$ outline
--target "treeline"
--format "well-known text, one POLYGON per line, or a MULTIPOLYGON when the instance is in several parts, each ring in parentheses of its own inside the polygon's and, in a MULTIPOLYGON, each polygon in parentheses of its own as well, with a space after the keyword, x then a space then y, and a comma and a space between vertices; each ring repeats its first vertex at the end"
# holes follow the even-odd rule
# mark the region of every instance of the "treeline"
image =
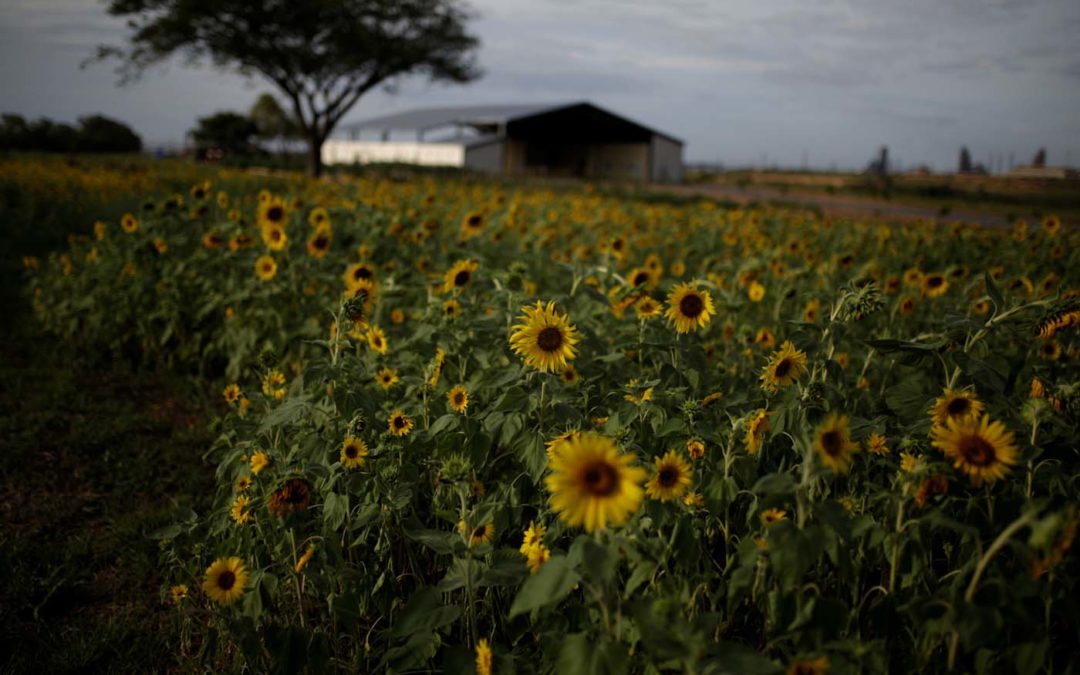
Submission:
POLYGON ((28 120, 18 114, 3 114, 0 118, 0 151, 54 152, 59 153, 131 153, 141 151, 143 146, 141 137, 123 123, 98 114, 79 118, 77 126, 55 122, 43 117, 36 120, 28 120))

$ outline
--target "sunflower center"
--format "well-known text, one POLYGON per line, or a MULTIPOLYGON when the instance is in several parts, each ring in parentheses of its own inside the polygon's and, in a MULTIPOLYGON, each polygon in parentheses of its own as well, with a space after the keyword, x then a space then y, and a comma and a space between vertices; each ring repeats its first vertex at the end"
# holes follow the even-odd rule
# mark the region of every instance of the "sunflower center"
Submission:
POLYGON ((947 412, 950 417, 957 417, 968 413, 971 408, 970 401, 966 398, 958 397, 951 400, 946 406, 947 412))
POLYGON ((775 365, 774 373, 777 378, 783 378, 789 373, 792 368, 792 363, 789 358, 785 358, 775 365))
POLYGON ((230 590, 235 584, 236 579, 235 575, 232 571, 226 570, 219 575, 217 581, 217 585, 221 590, 226 591, 230 590))
POLYGON ((634 278, 632 282, 634 286, 639 286, 646 283, 649 279, 649 275, 644 272, 639 272, 634 278))
POLYGON ((475 528, 472 534, 472 539, 477 539, 482 538, 485 534, 485 526, 482 526, 475 528))
POLYGON ((679 476, 679 471, 674 467, 664 466, 659 472, 657 478, 659 484, 663 487, 668 488, 672 487, 677 483, 679 476))
POLYGON ((680 312, 686 317, 692 319, 696 318, 701 315, 704 309, 704 303, 701 297, 696 294, 688 294, 681 299, 679 303, 680 312))
POLYGON ((979 435, 970 435, 962 437, 958 446, 959 454, 963 457, 966 463, 974 466, 981 467, 993 464, 996 459, 996 452, 994 446, 979 435))
POLYGON ((618 475, 614 467, 603 461, 593 463, 585 467, 582 474, 585 490, 593 496, 604 497, 612 495, 617 489, 619 480, 618 475))
POLYGON ((481 217, 478 215, 471 215, 468 219, 468 225, 471 227, 478 227, 481 222, 481 217))
POLYGON ((372 278, 372 271, 364 267, 360 267, 354 271, 353 276, 355 280, 368 279, 372 278))
POLYGON ((455 393, 454 401, 456 405, 462 405, 464 401, 464 397, 461 393, 457 393, 456 395, 455 393))
POLYGON ((407 425, 403 417, 398 416, 394 418, 394 426, 399 429, 403 428, 407 425))
POLYGON ((927 286, 931 288, 935 288, 941 286, 944 281, 943 277, 935 275, 927 278, 927 286))
POLYGON ((821 446, 828 455, 832 457, 838 456, 842 453, 843 445, 843 438, 841 432, 834 430, 829 430, 821 434, 820 438, 821 446))
POLYGON ((279 207, 275 206, 268 209, 267 214, 267 219, 273 222, 276 222, 282 219, 283 215, 283 210, 279 207))
POLYGON ((454 278, 454 285, 459 287, 466 285, 469 281, 471 277, 471 273, 466 270, 462 270, 457 273, 454 278))
POLYGON ((358 453, 358 448, 354 445, 350 445, 345 449, 345 454, 349 459, 353 459, 357 457, 358 453))
POLYGON ((540 349, 546 352, 554 352, 562 346, 563 342, 563 337, 559 328, 549 326, 541 330, 537 336, 537 344, 540 349))

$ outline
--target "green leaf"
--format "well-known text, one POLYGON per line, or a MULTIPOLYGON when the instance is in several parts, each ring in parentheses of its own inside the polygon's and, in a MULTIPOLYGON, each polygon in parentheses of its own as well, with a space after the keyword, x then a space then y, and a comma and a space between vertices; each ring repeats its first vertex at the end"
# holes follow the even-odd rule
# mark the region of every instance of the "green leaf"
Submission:
POLYGON ((995 315, 1003 310, 1005 306, 1004 299, 994 280, 989 272, 984 272, 984 282, 987 293, 995 305, 995 315))
POLYGON ((578 573, 572 568, 567 557, 560 556, 552 558, 542 566, 538 573, 530 577, 523 583, 514 600, 509 614, 510 618, 526 612, 559 602, 574 589, 581 579, 578 573))
POLYGON ((348 495, 341 495, 331 492, 326 496, 323 511, 324 524, 328 530, 335 531, 343 525, 348 512, 348 495))
POLYGON ((459 421, 459 415, 455 413, 450 413, 441 416, 432 423, 427 432, 428 436, 434 437, 440 433, 447 431, 453 428, 457 428, 459 421))
POLYGON ((461 609, 455 605, 447 606, 442 605, 436 590, 425 586, 414 593, 397 619, 391 632, 394 637, 402 638, 421 633, 425 633, 437 630, 454 622, 461 615, 461 609))
POLYGON ((562 646, 555 671, 561 675, 621 675, 629 671, 629 655, 626 647, 622 644, 606 641, 599 642, 587 633, 579 633, 566 636, 562 641, 562 646))
POLYGON ((714 648, 708 663, 710 672, 714 672, 725 675, 729 674, 752 675, 771 675, 782 672, 782 668, 769 659, 749 647, 735 643, 721 643, 714 648))

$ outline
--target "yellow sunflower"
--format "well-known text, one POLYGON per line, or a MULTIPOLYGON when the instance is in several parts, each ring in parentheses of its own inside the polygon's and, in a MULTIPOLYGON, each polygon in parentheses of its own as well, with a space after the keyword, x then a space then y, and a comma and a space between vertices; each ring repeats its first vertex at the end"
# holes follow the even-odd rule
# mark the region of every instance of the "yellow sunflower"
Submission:
POLYGON ((248 508, 250 500, 247 496, 241 494, 236 497, 231 507, 230 513, 232 518, 236 524, 241 525, 247 522, 251 519, 252 515, 248 508))
POLYGON ((542 524, 538 524, 531 520, 528 528, 523 532, 523 542, 519 549, 521 555, 527 555, 530 549, 543 544, 543 538, 546 533, 546 527, 542 524))
POLYGON ((260 227, 272 226, 283 227, 286 223, 288 215, 288 209, 286 203, 282 198, 275 196, 271 196, 264 200, 260 200, 257 216, 257 221, 260 227))
POLYGON ((642 287, 652 287, 658 280, 653 270, 642 268, 636 268, 627 276, 627 280, 630 286, 635 288, 642 287))
POLYGON ((218 558, 206 571, 203 583, 203 589, 210 598, 221 605, 230 605, 243 596, 249 575, 241 559, 237 557, 218 558))
POLYGON ((400 381, 400 379, 396 371, 388 367, 384 367, 375 376, 377 382, 381 385, 384 390, 388 390, 400 381))
POLYGON ((458 531, 462 537, 467 538, 469 546, 475 546, 480 544, 489 543, 493 540, 495 529, 493 523, 489 522, 476 527, 470 527, 465 520, 459 520, 458 525, 458 531))
POLYGON ((705 443, 699 439, 691 439, 686 442, 687 451, 690 457, 695 460, 700 459, 705 455, 705 443))
POLYGON ((644 493, 641 484, 646 475, 645 469, 633 466, 636 458, 632 453, 620 453, 612 439, 593 433, 586 433, 571 438, 558 446, 558 451, 552 454, 549 460, 550 475, 546 479, 546 485, 550 493, 549 503, 564 522, 573 527, 583 527, 589 533, 625 523, 640 506, 644 493))
POLYGON ((271 370, 264 378, 262 382, 262 393, 268 397, 279 399, 283 398, 285 394, 285 390, 284 385, 286 380, 284 374, 277 370, 271 370))
POLYGON ((886 437, 873 432, 865 441, 866 450, 874 455, 883 456, 889 454, 889 450, 886 437))
POLYGON ((760 515, 761 522, 767 526, 780 521, 785 520, 787 516, 787 512, 783 510, 774 508, 764 510, 760 515))
POLYGON ((264 243, 271 251, 280 251, 284 249, 288 242, 288 237, 283 227, 276 224, 269 224, 261 227, 261 236, 264 243))
POLYGON ((457 385, 448 392, 447 397, 450 408, 457 413, 465 413, 469 403, 469 396, 467 388, 461 385, 457 385))
POLYGON ((258 451, 251 456, 250 463, 252 474, 257 475, 270 464, 270 459, 266 452, 258 451))
POLYGON ((852 453, 858 450, 858 445, 851 441, 847 416, 833 412, 828 415, 824 421, 815 431, 815 437, 814 446, 823 464, 836 473, 846 473, 852 462, 852 453))
POLYGON ((442 293, 449 293, 453 291, 464 287, 469 284, 473 277, 473 274, 479 266, 475 261, 468 259, 463 259, 454 263, 444 276, 444 282, 442 288, 442 293))
POLYGON ((943 274, 937 273, 925 275, 922 280, 922 292, 924 296, 932 298, 941 296, 948 290, 949 284, 948 280, 943 274))
POLYGON ((763 370, 760 378, 763 388, 770 392, 774 392, 793 383, 807 372, 807 357, 805 353, 796 349, 791 341, 784 341, 763 370))
POLYGON ((941 397, 936 399, 930 411, 935 426, 943 426, 949 418, 961 418, 971 415, 980 415, 985 407, 978 399, 975 393, 971 391, 961 391, 946 389, 941 397))
POLYGON ((557 372, 566 368, 569 361, 576 357, 575 345, 578 341, 577 330, 569 321, 566 315, 555 311, 554 302, 550 302, 545 306, 538 300, 534 307, 523 307, 519 322, 513 326, 512 333, 509 341, 513 351, 524 358, 526 365, 544 372, 557 372))
POLYGON ((461 238, 466 241, 478 235, 484 230, 485 222, 484 215, 476 211, 466 213, 461 222, 460 227, 461 238))
POLYGON ((369 452, 367 445, 362 439, 350 436, 344 440, 340 454, 340 461, 343 466, 348 469, 360 468, 364 465, 369 452))
POLYGON ((226 386, 223 392, 223 395, 226 401, 231 405, 236 404, 242 394, 239 384, 233 383, 226 386))
POLYGON ((132 234, 139 230, 139 222, 135 216, 130 213, 125 213, 120 220, 120 224, 125 233, 132 234))
POLYGON ((693 284, 683 283, 675 286, 670 293, 667 300, 668 306, 666 316, 674 325, 678 333, 685 333, 705 327, 710 321, 715 309, 712 298, 708 291, 698 290, 693 284))
POLYGON ((477 675, 492 675, 492 651, 486 638, 481 638, 478 642, 475 649, 476 654, 475 659, 475 667, 477 675))
POLYGON ((757 454, 761 449, 765 434, 770 429, 769 414, 766 409, 758 409, 751 417, 747 424, 746 435, 745 433, 744 442, 748 454, 752 456, 757 454))
POLYGON ((571 386, 577 383, 580 377, 578 371, 571 365, 568 365, 558 373, 565 385, 571 386))
POLYGON ((377 326, 371 326, 366 333, 366 340, 370 349, 375 352, 382 355, 386 354, 388 350, 388 345, 386 339, 385 332, 377 326))
POLYGON ((411 431, 414 425, 413 420, 399 409, 392 412, 388 419, 388 431, 394 436, 402 437, 408 435, 411 431))
POLYGON ((308 222, 310 226, 317 229, 321 227, 324 227, 330 224, 329 215, 327 211, 324 207, 317 207, 308 214, 308 222))
POLYGON ((644 320, 654 318, 661 315, 662 310, 662 306, 660 302, 650 296, 641 296, 633 306, 634 310, 638 318, 644 320))
POLYGON ((307 241, 307 251, 309 255, 315 258, 323 258, 329 250, 332 239, 332 231, 327 227, 323 227, 316 230, 307 241))
POLYGON ((343 274, 343 280, 348 291, 352 292, 365 284, 368 288, 373 287, 377 280, 375 270, 373 266, 365 262, 351 264, 343 274))
POLYGON ((266 255, 259 257, 256 261, 255 269, 256 275, 261 281, 269 281, 275 277, 278 269, 276 261, 270 256, 266 255))
POLYGON ((756 281, 752 281, 748 289, 748 298, 755 303, 761 302, 765 298, 766 291, 765 287, 760 283, 756 281))
POLYGON ((526 558, 526 562, 531 574, 536 574, 540 569, 550 558, 550 549, 541 543, 530 548, 525 554, 526 558))
POLYGON ((979 416, 972 415, 962 418, 949 418, 944 425, 935 427, 932 432, 933 446, 943 451, 946 456, 953 461, 955 467, 970 477, 974 484, 991 483, 1006 476, 1012 466, 1018 463, 1019 452, 1012 433, 999 421, 991 421, 988 415, 979 416))
POLYGON ((654 476, 646 484, 646 491, 651 498, 664 502, 670 501, 683 495, 690 486, 692 478, 692 470, 689 464, 678 454, 673 450, 669 450, 663 457, 654 458, 655 468, 654 476))

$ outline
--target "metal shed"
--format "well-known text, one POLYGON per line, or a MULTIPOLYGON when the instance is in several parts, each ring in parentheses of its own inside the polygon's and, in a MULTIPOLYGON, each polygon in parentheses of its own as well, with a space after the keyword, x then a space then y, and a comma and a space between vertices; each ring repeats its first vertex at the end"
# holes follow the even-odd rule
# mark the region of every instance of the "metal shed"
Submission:
POLYGON ((681 140, 586 102, 556 104, 500 105, 418 109, 372 119, 341 127, 341 137, 328 140, 323 146, 323 161, 329 163, 399 162, 433 166, 456 166, 506 175, 542 175, 635 180, 655 182, 680 182, 683 174, 681 140))

